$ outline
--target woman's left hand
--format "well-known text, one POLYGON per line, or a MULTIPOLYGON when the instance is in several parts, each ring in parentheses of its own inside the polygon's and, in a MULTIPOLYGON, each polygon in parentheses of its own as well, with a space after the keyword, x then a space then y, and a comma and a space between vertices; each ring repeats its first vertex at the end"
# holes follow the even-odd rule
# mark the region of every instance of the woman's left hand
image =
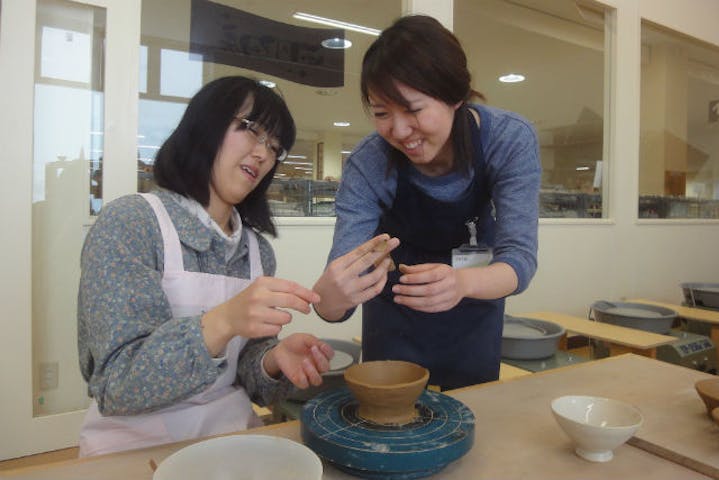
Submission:
POLYGON ((331 346, 310 334, 302 333, 294 333, 283 339, 265 355, 263 365, 267 373, 273 377, 278 377, 281 371, 297 388, 304 389, 312 385, 316 386, 322 383, 321 374, 329 370, 329 360, 335 355, 331 346))
POLYGON ((398 267, 402 274, 397 285, 393 286, 394 299, 395 303, 404 305, 415 310, 430 313, 440 312, 449 310, 458 304, 468 293, 467 280, 462 269, 456 269, 447 264, 439 263, 429 263, 410 266, 402 264, 398 267))

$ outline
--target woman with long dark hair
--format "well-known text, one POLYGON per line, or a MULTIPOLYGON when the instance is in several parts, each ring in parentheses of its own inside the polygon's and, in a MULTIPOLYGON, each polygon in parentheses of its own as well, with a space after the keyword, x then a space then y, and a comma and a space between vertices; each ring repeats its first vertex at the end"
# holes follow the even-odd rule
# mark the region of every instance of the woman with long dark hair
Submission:
POLYGON ((291 390, 319 384, 333 354, 331 347, 310 334, 293 334, 279 341, 276 334, 292 319, 289 309, 308 314, 311 303, 319 300, 318 294, 293 282, 273 277, 276 266, 272 247, 260 233, 276 234, 265 193, 279 164, 295 141, 295 124, 282 98, 256 81, 245 77, 224 77, 208 83, 191 100, 179 124, 159 150, 154 167, 157 190, 149 194, 129 195, 108 203, 89 232, 82 253, 78 313, 78 339, 81 370, 93 400, 81 429, 80 456, 100 454, 240 430, 261 424, 250 403, 271 404, 291 390))

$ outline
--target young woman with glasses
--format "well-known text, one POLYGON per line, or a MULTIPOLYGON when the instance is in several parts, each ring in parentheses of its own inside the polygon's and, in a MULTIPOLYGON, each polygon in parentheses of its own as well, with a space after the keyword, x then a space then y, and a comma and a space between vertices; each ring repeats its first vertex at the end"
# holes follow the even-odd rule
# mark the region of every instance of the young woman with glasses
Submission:
POLYGON ((293 389, 319 385, 334 353, 329 345, 308 334, 295 333, 279 341, 276 334, 292 319, 291 311, 309 313, 311 303, 320 300, 316 293, 294 282, 273 277, 276 267, 273 249, 259 233, 276 234, 265 193, 279 164, 295 141, 295 124, 282 98, 256 81, 242 77, 226 77, 208 83, 191 100, 178 126, 160 148, 153 168, 158 189, 150 194, 128 195, 105 205, 86 239, 82 253, 78 311, 78 339, 81 370, 93 399, 81 430, 80 456, 101 454, 240 430, 261 424, 250 404, 269 405, 293 389))

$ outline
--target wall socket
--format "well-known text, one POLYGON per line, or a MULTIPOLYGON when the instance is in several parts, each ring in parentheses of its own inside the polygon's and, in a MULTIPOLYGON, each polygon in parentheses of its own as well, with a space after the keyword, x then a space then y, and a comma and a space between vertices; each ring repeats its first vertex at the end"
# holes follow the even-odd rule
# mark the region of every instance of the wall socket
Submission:
POLYGON ((48 363, 40 363, 38 372, 39 376, 39 388, 41 391, 54 389, 58 388, 59 382, 59 366, 58 362, 50 362, 48 363))

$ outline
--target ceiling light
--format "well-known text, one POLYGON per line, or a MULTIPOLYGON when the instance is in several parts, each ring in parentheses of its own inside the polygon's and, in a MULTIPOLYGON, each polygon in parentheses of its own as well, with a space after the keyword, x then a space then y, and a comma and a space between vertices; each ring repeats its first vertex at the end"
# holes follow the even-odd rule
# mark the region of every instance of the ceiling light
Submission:
POLYGON ((525 76, 520 74, 511 73, 499 77, 499 81, 505 83, 514 83, 521 82, 525 80, 525 76))
POLYGON ((324 47, 330 49, 347 49, 352 46, 352 42, 348 40, 343 38, 336 37, 334 38, 329 38, 322 41, 321 44, 324 47))
POLYGON ((296 154, 290 154, 286 157, 289 159, 306 159, 307 157, 306 155, 296 154))
POLYGON ((347 127, 351 125, 351 123, 350 122, 342 121, 337 121, 333 123, 334 126, 339 127, 347 127))
POLYGON ((260 84, 269 88, 274 88, 276 87, 276 83, 268 80, 259 80, 259 82, 260 84))
POLYGON ((295 12, 292 16, 297 19, 339 28, 375 36, 378 36, 381 32, 380 30, 355 24, 318 16, 301 12, 295 12))
POLYGON ((576 167, 576 171, 586 171, 590 170, 590 167, 586 166, 582 166, 584 167, 576 167))

